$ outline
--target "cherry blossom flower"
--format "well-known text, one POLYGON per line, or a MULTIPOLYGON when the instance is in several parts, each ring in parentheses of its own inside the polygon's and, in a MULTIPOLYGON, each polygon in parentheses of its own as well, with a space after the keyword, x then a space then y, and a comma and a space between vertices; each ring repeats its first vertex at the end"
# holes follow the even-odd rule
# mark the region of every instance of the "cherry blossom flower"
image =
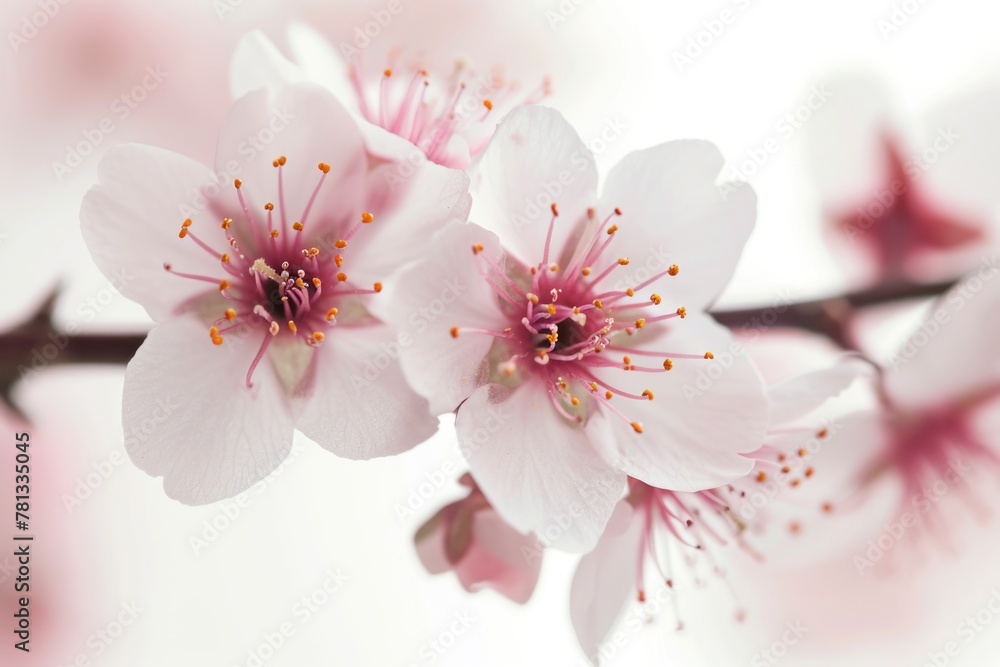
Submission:
POLYGON ((417 552, 426 569, 434 575, 453 569, 464 588, 471 593, 485 588, 492 588, 519 604, 527 602, 534 590, 541 568, 541 558, 525 558, 524 549, 534 549, 535 539, 531 536, 521 534, 506 523, 493 509, 470 475, 466 473, 459 482, 469 488, 469 495, 441 509, 419 529, 415 537, 417 552))
POLYGON ((1000 454, 994 432, 1000 397, 1000 359, 993 322, 1000 307, 1000 282, 995 279, 1000 268, 993 262, 985 263, 933 303, 926 318, 884 368, 877 388, 879 409, 860 411, 853 415, 852 438, 871 444, 853 481, 863 500, 889 482, 897 497, 894 520, 947 547, 954 522, 949 517, 957 499, 962 501, 960 513, 983 518, 989 513, 976 490, 980 483, 994 484, 1000 472, 1000 454))
POLYGON ((747 187, 724 202, 714 182, 723 160, 713 145, 695 140, 669 143, 629 155, 609 176, 599 203, 593 157, 558 112, 536 105, 517 108, 499 127, 474 176, 474 224, 454 224, 437 235, 422 260, 402 274, 387 305, 413 343, 401 350, 401 364, 413 387, 429 400, 433 413, 457 411, 456 428, 463 453, 480 488, 503 518, 521 533, 534 533, 548 543, 572 550, 592 549, 622 492, 627 474, 661 488, 691 491, 712 488, 744 476, 753 464, 739 453, 759 448, 768 416, 759 374, 745 357, 729 354, 729 333, 700 313, 725 285, 754 220, 755 195, 747 187), (434 321, 414 321, 410 314, 426 304, 436 304, 434 321), (449 284, 461 286, 449 304, 440 298, 449 284), (629 256, 643 266, 631 272, 629 256))
MULTIPOLYGON (((655 595, 658 603, 668 598, 674 608, 678 629, 683 628, 677 601, 677 579, 682 576, 681 586, 692 580, 696 586, 703 584, 705 574, 717 576, 725 581, 735 599, 737 595, 713 550, 732 543, 759 561, 764 557, 744 539, 750 522, 762 523, 755 496, 762 485, 777 482, 783 495, 810 479, 816 473, 809 456, 830 436, 827 428, 808 423, 817 409, 873 367, 854 355, 846 355, 833 366, 789 378, 768 388, 771 407, 767 444, 746 456, 754 461, 754 470, 741 480, 712 489, 688 493, 659 489, 630 477, 628 494, 619 504, 612 519, 595 549, 582 558, 574 577, 570 600, 572 621, 579 641, 587 656, 599 656, 606 638, 632 599, 642 605, 655 595), (688 571, 678 572, 678 564, 688 571)), ((746 612, 738 606, 735 619, 742 621, 746 612)), ((800 524, 793 522, 788 527, 797 533, 800 524)))
POLYGON ((301 64, 291 62, 259 31, 247 35, 241 42, 233 59, 232 86, 236 96, 259 87, 294 81, 312 80, 324 83, 342 99, 350 102, 354 111, 364 122, 360 123, 370 149, 381 156, 413 159, 414 147, 424 159, 444 166, 463 169, 469 166, 471 157, 483 151, 499 118, 516 104, 538 102, 548 94, 548 82, 543 82, 532 92, 522 93, 517 82, 509 81, 500 71, 478 72, 463 61, 456 62, 444 71, 434 69, 425 56, 400 52, 385 54, 386 60, 374 73, 358 57, 345 61, 319 34, 299 24, 293 29, 291 42, 301 64), (339 78, 346 70, 346 79, 339 78))
POLYGON ((836 251, 851 260, 857 284, 877 279, 926 281, 959 275, 974 263, 976 254, 996 243, 991 227, 997 202, 993 186, 998 175, 992 156, 1000 142, 988 119, 1000 99, 995 84, 931 108, 913 123, 899 113, 886 85, 872 78, 845 75, 830 84, 835 94, 806 128, 812 167, 827 224, 828 239, 836 251))
POLYGON ((380 166, 370 168, 361 136, 347 112, 329 93, 305 84, 275 92, 259 91, 238 100, 221 132, 215 170, 160 148, 133 145, 115 148, 101 161, 100 182, 86 197, 82 211, 83 233, 95 261, 105 274, 129 273, 122 293, 141 304, 158 323, 127 368, 124 393, 125 431, 144 435, 125 444, 133 461, 150 475, 163 476, 166 494, 187 503, 206 503, 241 492, 275 468, 289 451, 294 427, 339 456, 360 459, 397 453, 425 439, 436 428, 424 401, 407 388, 396 363, 383 354, 396 334, 370 311, 383 282, 443 221, 468 211, 467 176, 451 170, 417 170, 405 189, 387 193, 380 166))

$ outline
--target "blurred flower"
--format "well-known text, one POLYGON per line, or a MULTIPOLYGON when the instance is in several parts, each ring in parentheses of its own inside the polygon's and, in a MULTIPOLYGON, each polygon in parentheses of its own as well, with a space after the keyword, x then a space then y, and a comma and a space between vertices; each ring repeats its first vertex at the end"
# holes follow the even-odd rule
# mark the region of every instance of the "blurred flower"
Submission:
POLYGON ((748 187, 724 203, 714 182, 723 160, 711 143, 694 141, 669 143, 630 155, 609 175, 600 204, 596 200, 597 174, 590 153, 559 113, 537 105, 513 111, 499 127, 474 176, 474 220, 484 224, 455 224, 440 233, 420 261, 402 275, 388 303, 402 325, 417 304, 435 304, 435 319, 418 330, 400 356, 405 374, 438 414, 457 411, 456 430, 476 481, 498 512, 515 528, 567 549, 588 550, 594 545, 622 492, 626 474, 663 488, 693 491, 717 486, 745 475, 751 464, 738 453, 759 447, 766 422, 766 404, 758 374, 748 360, 728 354, 729 334, 700 313, 724 286, 754 221, 754 195, 748 187), (628 256, 644 258, 661 245, 663 265, 642 280, 627 274, 628 256), (726 353, 716 374, 706 375, 713 349, 726 353), (463 286, 454 297, 441 299, 449 283, 463 286), (552 182, 561 183, 558 198, 544 190, 552 182), (632 286, 615 288, 614 279, 632 286))
POLYGON ((471 593, 485 588, 492 588, 517 603, 525 604, 533 593, 541 568, 541 555, 536 552, 536 538, 521 533, 511 527, 495 512, 470 475, 467 473, 458 481, 469 489, 469 494, 463 499, 448 505, 440 510, 419 529, 415 537, 416 550, 425 568, 433 575, 453 570, 464 588, 471 593))
POLYGON ((124 395, 125 444, 134 462, 150 475, 163 475, 166 494, 188 503, 206 503, 237 494, 272 471, 290 450, 293 426, 339 456, 362 459, 397 453, 425 439, 436 427, 423 401, 408 389, 395 362, 380 363, 384 347, 396 339, 393 331, 369 313, 370 306, 385 277, 451 215, 462 217, 467 209, 467 176, 451 170, 419 170, 404 189, 389 193, 379 169, 370 170, 363 142, 350 116, 330 94, 306 84, 275 92, 258 91, 237 101, 220 136, 215 172, 193 160, 158 148, 139 146, 115 147, 101 163, 101 183, 86 196, 82 211, 83 234, 98 266, 109 277, 126 273, 121 292, 142 304, 158 323, 127 368, 124 395), (225 182, 237 171, 233 188, 225 182))
POLYGON ((943 501, 952 496, 964 499, 973 514, 985 515, 987 511, 978 500, 973 481, 978 475, 989 474, 992 486, 1000 472, 1000 453, 994 427, 987 422, 1000 414, 1000 348, 993 323, 1000 308, 1000 281, 995 279, 1000 267, 985 265, 934 302, 927 317, 883 370, 878 387, 881 409, 856 413, 852 418, 852 438, 869 443, 867 462, 855 481, 864 493, 886 478, 900 483, 896 520, 902 522, 906 529, 918 527, 929 529, 934 537, 947 537, 950 521, 939 521, 943 501))
MULTIPOLYGON (((830 367, 793 377, 770 387, 771 412, 767 443, 746 457, 754 462, 754 470, 742 479, 720 487, 694 492, 678 492, 656 488, 630 477, 628 494, 621 502, 595 549, 582 558, 574 577, 570 598, 571 616, 579 642, 587 655, 599 655, 602 645, 624 611, 628 601, 635 598, 641 606, 647 599, 647 594, 670 599, 677 613, 675 560, 681 560, 689 570, 696 584, 700 584, 699 557, 704 559, 711 573, 725 580, 725 571, 711 550, 713 545, 723 547, 731 541, 755 558, 763 559, 743 538, 749 522, 763 523, 756 495, 764 500, 777 498, 781 490, 794 489, 815 474, 807 459, 829 434, 825 427, 799 426, 803 418, 851 385, 856 378, 871 369, 871 365, 850 354, 830 367), (764 485, 775 486, 765 497, 757 493, 764 485)), ((742 622, 745 610, 737 609, 736 618, 742 622)), ((797 533, 799 524, 792 522, 789 529, 797 533)), ((678 629, 684 626, 678 618, 678 629)))
POLYGON ((300 58, 301 66, 288 61, 261 32, 250 33, 241 41, 233 60, 232 82, 235 96, 265 86, 281 85, 290 81, 314 80, 324 83, 350 105, 362 120, 361 127, 372 152, 387 157, 413 161, 415 148, 428 160, 447 167, 467 168, 472 158, 484 149, 499 118, 516 104, 539 102, 546 94, 548 83, 528 94, 518 93, 519 85, 506 79, 500 71, 478 72, 460 60, 444 71, 437 71, 419 55, 405 55, 403 51, 386 54, 386 62, 378 64, 377 73, 367 70, 359 58, 349 58, 347 64, 319 34, 300 24, 291 33, 293 50, 300 58))
POLYGON ((993 158, 1000 143, 1000 135, 993 128, 993 116, 983 111, 999 108, 1000 92, 992 89, 960 97, 926 113, 913 130, 897 111, 885 84, 869 78, 844 76, 830 84, 834 95, 807 125, 811 164, 819 190, 823 212, 828 222, 828 238, 838 252, 850 260, 855 284, 866 284, 875 280, 927 282, 957 276, 969 268, 977 255, 997 242, 992 230, 1000 200, 993 186, 1000 174, 993 158))

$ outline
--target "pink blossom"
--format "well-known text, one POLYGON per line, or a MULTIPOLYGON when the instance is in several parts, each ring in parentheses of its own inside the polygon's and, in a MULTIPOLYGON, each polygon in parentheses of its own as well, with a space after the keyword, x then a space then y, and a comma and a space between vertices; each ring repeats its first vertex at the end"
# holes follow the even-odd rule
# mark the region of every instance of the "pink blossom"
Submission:
MULTIPOLYGON (((725 570, 714 550, 732 543, 758 560, 764 559, 743 537, 751 521, 760 523, 758 506, 751 497, 761 485, 776 482, 788 492, 814 476, 815 468, 809 464, 810 448, 821 444, 829 435, 825 427, 796 425, 827 401, 841 392, 872 367, 854 356, 844 356, 836 365, 789 378, 768 388, 771 407, 767 444, 746 456, 754 461, 754 470, 744 478, 716 488, 692 492, 679 492, 656 488, 630 477, 628 495, 617 507, 611 522, 594 550, 582 558, 575 575, 570 599, 571 615, 578 640, 588 655, 595 655, 625 609, 629 599, 645 604, 647 595, 671 599, 679 630, 682 626, 675 587, 679 578, 701 584, 705 574, 725 578, 725 570), (679 572, 678 564, 688 572, 679 572)), ((734 617, 742 622, 746 611, 739 606, 734 617)), ((800 525, 791 522, 789 529, 797 533, 800 525)))
POLYGON ((493 509, 470 475, 464 474, 459 483, 469 488, 469 495, 441 509, 419 529, 415 537, 417 552, 426 569, 435 575, 452 569, 468 592, 476 592, 484 588, 492 588, 519 604, 527 602, 534 590, 541 568, 541 555, 535 552, 536 538, 521 533, 509 526, 493 509))
POLYGON ((540 82, 535 90, 523 92, 499 70, 479 72, 463 61, 452 62, 446 69, 435 68, 424 55, 408 54, 402 51, 382 54, 386 60, 373 66, 360 57, 350 57, 346 63, 318 33, 300 25, 292 30, 292 45, 300 63, 291 62, 259 31, 247 35, 240 44, 233 59, 232 85, 236 96, 261 86, 306 80, 322 82, 346 101, 362 120, 361 126, 371 150, 376 154, 413 160, 414 146, 421 156, 434 163, 453 168, 467 168, 471 158, 483 150, 499 118, 516 104, 538 102, 548 93, 548 82, 540 82))
POLYGON ((930 536, 947 545, 951 522, 945 509, 956 498, 964 500, 964 512, 983 518, 988 512, 975 488, 985 474, 994 482, 1000 471, 1000 453, 990 420, 997 418, 1000 401, 1000 357, 993 323, 1000 306, 1000 282, 996 281, 997 265, 987 263, 958 283, 952 290, 935 301, 923 322, 883 370, 878 387, 879 410, 857 412, 852 418, 852 438, 871 443, 862 472, 853 479, 865 495, 888 480, 898 485, 896 517, 930 536))
POLYGON ((112 149, 100 164, 100 183, 86 196, 82 211, 83 234, 94 259, 105 275, 125 274, 122 293, 143 305, 158 324, 127 367, 124 394, 125 432, 141 434, 125 443, 132 460, 150 475, 163 476, 167 494, 188 503, 207 503, 242 491, 274 469, 290 450, 293 426, 339 456, 361 459, 398 453, 425 439, 436 428, 424 401, 407 388, 396 363, 375 363, 396 334, 370 311, 385 281, 444 220, 468 211, 467 176, 447 169, 417 170, 405 188, 388 193, 380 166, 370 167, 361 136, 348 114, 330 93, 304 84, 276 92, 258 91, 238 100, 221 132, 214 169, 160 148, 132 145, 112 149))
POLYGON ((829 83, 832 96, 805 128, 812 166, 827 224, 827 238, 836 252, 849 260, 854 282, 863 284, 874 279, 928 281, 951 277, 969 268, 977 254, 997 242, 991 228, 998 202, 993 185, 1000 174, 992 157, 1000 143, 1000 135, 991 129, 990 112, 1000 100, 996 85, 948 101, 912 120, 900 113, 886 83, 865 77, 845 75, 829 83))
POLYGON ((753 464, 740 454, 760 447, 768 411, 759 376, 749 360, 729 353, 730 335, 701 312, 725 285, 753 223, 755 196, 747 187, 724 202, 715 183, 723 159, 710 143, 695 141, 669 143, 627 156, 609 176, 600 202, 592 155, 558 112, 536 105, 517 108, 499 127, 474 176, 474 224, 454 224, 437 235, 422 260, 403 273, 388 303, 414 341, 400 352, 406 378, 439 415, 457 409, 456 431, 476 481, 496 510, 515 528, 567 549, 592 549, 622 492, 627 474, 662 488, 692 491, 713 487, 744 476, 753 464), (434 306, 432 322, 405 323, 421 306, 434 306), (455 285, 454 298, 444 299, 448 285, 455 285), (545 189, 559 187, 555 197, 545 189))

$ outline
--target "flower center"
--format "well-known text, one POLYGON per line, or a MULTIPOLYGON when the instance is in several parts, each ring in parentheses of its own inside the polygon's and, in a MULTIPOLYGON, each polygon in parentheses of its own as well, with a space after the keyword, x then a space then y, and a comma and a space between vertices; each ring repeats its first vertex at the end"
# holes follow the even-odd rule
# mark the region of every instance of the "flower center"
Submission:
POLYGON ((433 78, 426 68, 412 66, 391 66, 383 70, 378 77, 365 74, 359 66, 351 64, 349 76, 357 98, 360 112, 368 121, 407 140, 419 148, 430 161, 447 166, 465 167, 449 155, 449 144, 455 135, 462 135, 469 144, 469 155, 478 154, 485 146, 492 133, 487 120, 496 106, 511 108, 516 105, 538 103, 550 93, 550 87, 547 80, 537 89, 525 97, 516 100, 518 85, 508 81, 498 73, 483 75, 468 68, 459 60, 450 76, 433 78), (368 95, 371 88, 377 88, 377 95, 368 95))
POLYGON ((231 303, 211 325, 209 335, 215 345, 223 345, 225 334, 248 327, 264 329, 259 349, 246 374, 246 387, 253 387, 252 376, 273 338, 280 336, 315 347, 323 343, 325 331, 337 324, 338 306, 344 298, 355 298, 380 292, 383 286, 378 281, 369 289, 353 284, 344 267, 347 244, 357 231, 375 220, 371 213, 363 212, 360 219, 348 233, 331 244, 318 242, 323 248, 307 244, 304 235, 311 209, 330 169, 324 162, 317 165, 321 175, 300 217, 290 224, 284 206, 283 168, 287 161, 283 155, 273 162, 278 174, 278 213, 271 201, 265 204, 266 221, 251 214, 240 178, 234 182, 244 222, 239 241, 234 234, 234 219, 226 216, 221 223, 228 245, 224 252, 217 251, 192 232, 193 221, 189 218, 182 223, 178 238, 188 239, 218 260, 225 277, 221 278, 176 271, 169 262, 164 264, 166 271, 183 278, 217 284, 220 294, 231 303))
MULTIPOLYGON (((540 263, 526 270, 517 266, 506 273, 484 255, 480 244, 473 245, 472 251, 484 264, 484 276, 497 295, 502 310, 511 316, 511 326, 499 331, 453 327, 451 331, 453 338, 464 332, 491 335, 513 354, 496 369, 508 378, 519 371, 536 375, 546 384, 554 406, 565 418, 578 422, 584 418, 581 396, 590 396, 598 405, 630 423, 635 432, 643 433, 642 424, 630 419, 610 403, 614 395, 636 400, 654 400, 654 393, 648 388, 637 394, 616 388, 594 373, 597 369, 618 368, 625 372, 659 373, 672 370, 675 359, 714 359, 712 352, 694 354, 650 349, 638 332, 647 327, 687 316, 684 306, 661 315, 656 312, 663 302, 661 295, 652 292, 646 301, 632 302, 640 290, 666 276, 677 276, 680 267, 672 265, 637 285, 626 289, 605 289, 601 285, 619 269, 629 264, 628 258, 610 255, 609 250, 620 228, 611 221, 622 214, 618 208, 598 225, 590 241, 572 256, 564 268, 550 260, 552 235, 559 212, 557 204, 552 204, 552 213, 540 263), (636 357, 658 357, 662 362, 650 366, 632 359, 636 357), (628 345, 634 335, 636 345, 628 345)), ((596 214, 591 208, 587 217, 594 222, 596 214)))

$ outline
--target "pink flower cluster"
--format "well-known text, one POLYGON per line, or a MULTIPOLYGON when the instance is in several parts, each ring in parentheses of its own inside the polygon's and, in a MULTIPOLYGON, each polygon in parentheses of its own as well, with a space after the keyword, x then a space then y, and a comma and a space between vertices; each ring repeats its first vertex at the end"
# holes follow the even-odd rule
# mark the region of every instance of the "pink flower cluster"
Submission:
MULTIPOLYGON (((453 571, 466 589, 492 588, 521 604, 532 597, 546 547, 583 553, 571 594, 572 620, 584 651, 593 656, 630 600, 643 601, 651 585, 675 586, 672 552, 721 570, 710 547, 732 542, 756 554, 747 537, 757 489, 777 478, 788 494, 818 474, 811 455, 849 437, 866 443, 871 460, 852 468, 854 485, 866 487, 889 472, 901 479, 907 499, 960 460, 1000 467, 1000 460, 973 420, 1000 395, 999 337, 981 322, 1000 306, 998 267, 986 265, 937 302, 925 328, 884 369, 853 352, 768 384, 742 343, 707 312, 729 281, 757 217, 754 190, 719 181, 725 160, 713 143, 679 139, 632 152, 600 179, 595 157, 559 110, 544 106, 552 89, 543 71, 525 91, 496 71, 478 72, 467 64, 436 72, 415 55, 394 54, 384 63, 345 63, 315 35, 300 34, 294 63, 258 32, 238 45, 231 78, 235 97, 210 166, 156 146, 124 145, 108 150, 81 210, 83 235, 95 262, 107 276, 124 271, 135 277, 121 288, 157 323, 126 369, 123 409, 128 453, 135 465, 163 482, 166 495, 187 504, 205 504, 237 495, 272 472, 288 454, 296 430, 341 458, 368 459, 399 454, 427 440, 450 414, 469 470, 459 481, 468 494, 435 513, 416 534, 416 550, 430 573, 453 571), (846 415, 836 433, 817 414, 859 379, 874 390, 875 406, 846 415), (154 430, 142 430, 149 414, 170 406, 154 430), (413 314, 429 309, 434 315, 413 327, 413 314)), ((911 255, 973 243, 982 236, 921 193, 901 160, 899 143, 879 133, 892 199, 885 223, 874 224, 865 202, 830 211, 831 225, 856 235, 883 274, 896 278, 911 269, 911 255)), ((816 512, 830 512, 850 483, 805 501, 816 512)))

